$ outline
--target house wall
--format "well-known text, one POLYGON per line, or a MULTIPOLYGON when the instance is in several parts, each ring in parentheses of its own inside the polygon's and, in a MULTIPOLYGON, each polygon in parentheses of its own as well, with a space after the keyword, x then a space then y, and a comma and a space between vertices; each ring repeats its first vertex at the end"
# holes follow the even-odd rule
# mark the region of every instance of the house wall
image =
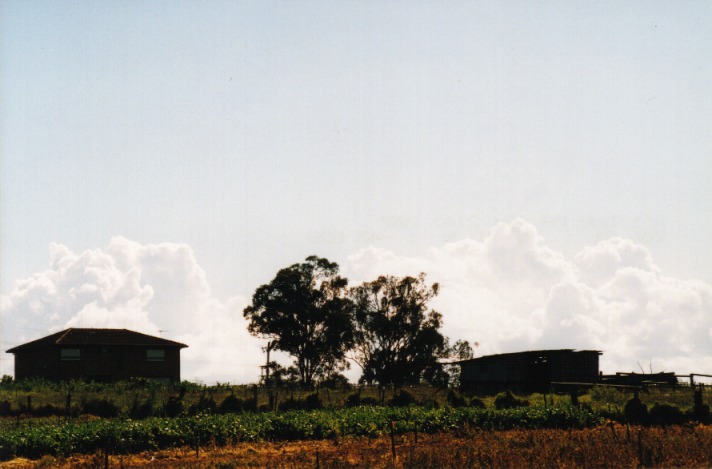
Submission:
POLYGON ((34 349, 15 354, 15 380, 21 380, 36 377, 43 378, 52 381, 59 381, 59 353, 50 349, 34 349))
POLYGON ((63 348, 78 348, 80 352, 79 360, 61 360, 61 352, 62 346, 42 348, 15 353, 15 375, 18 380, 34 377, 38 377, 54 381, 66 381, 74 379, 81 379, 107 382, 123 380, 136 377, 174 381, 180 381, 180 351, 179 347, 113 346, 67 346, 63 348), (164 361, 148 361, 147 356, 147 349, 165 349, 164 361))

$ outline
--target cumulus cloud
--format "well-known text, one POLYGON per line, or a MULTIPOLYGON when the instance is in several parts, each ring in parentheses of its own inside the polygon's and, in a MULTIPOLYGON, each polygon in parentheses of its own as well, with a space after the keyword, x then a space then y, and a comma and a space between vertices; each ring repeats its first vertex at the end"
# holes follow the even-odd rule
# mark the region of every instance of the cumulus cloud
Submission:
MULTIPOLYGON (((377 247, 365 248, 343 260, 335 258, 352 285, 386 274, 401 276, 427 272, 429 282, 440 282, 441 289, 432 306, 443 314, 445 334, 453 338, 479 342, 478 355, 550 348, 596 349, 604 352, 600 362, 605 372, 646 370, 709 373, 712 369, 712 286, 701 281, 683 280, 664 275, 644 246, 622 238, 608 239, 568 257, 547 244, 533 225, 521 219, 495 225, 483 240, 467 239, 426 249, 418 256, 405 256, 377 247)), ((67 327, 120 327, 162 336, 190 345, 183 352, 183 378, 208 382, 255 382, 264 357, 258 340, 250 336, 242 312, 250 292, 222 301, 212 295, 205 273, 188 245, 167 243, 145 245, 117 236, 105 248, 76 253, 61 244, 50 245, 51 260, 48 270, 17 281, 12 291, 1 297, 2 343, 15 345, 67 327)))
POLYGON ((497 224, 483 240, 468 239, 431 248, 418 257, 403 257, 389 251, 373 247, 364 249, 348 258, 343 267, 344 274, 356 281, 366 280, 378 273, 405 275, 427 272, 429 281, 441 283, 441 292, 432 304, 445 317, 444 333, 453 338, 479 342, 478 355, 550 348, 596 349, 604 352, 601 361, 603 371, 639 371, 638 364, 654 371, 709 372, 712 368, 712 286, 700 281, 675 279, 664 275, 646 248, 630 240, 613 238, 583 249, 571 259, 547 245, 534 226, 520 218, 511 222, 497 224))
POLYGON ((241 313, 247 302, 239 295, 223 303, 211 295, 205 273, 196 260, 190 247, 184 244, 165 243, 144 245, 121 237, 114 237, 105 249, 88 250, 79 254, 60 244, 50 245, 51 262, 47 270, 18 281, 10 293, 2 296, 3 344, 18 344, 70 327, 126 328, 179 341, 190 346, 182 351, 182 376, 187 379, 232 382, 249 382, 255 380, 262 360, 259 342, 247 333, 246 324, 241 313))

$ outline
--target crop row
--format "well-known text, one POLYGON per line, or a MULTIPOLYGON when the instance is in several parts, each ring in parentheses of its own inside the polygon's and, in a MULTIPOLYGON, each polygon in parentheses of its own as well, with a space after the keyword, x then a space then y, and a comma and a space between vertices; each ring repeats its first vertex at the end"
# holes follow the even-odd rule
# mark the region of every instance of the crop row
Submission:
POLYGON ((365 436, 374 437, 391 431, 396 434, 415 432, 431 433, 468 427, 490 429, 535 428, 582 428, 600 424, 600 418, 584 408, 570 406, 555 408, 534 407, 502 410, 459 408, 426 409, 417 407, 390 408, 364 406, 351 409, 230 414, 226 415, 204 415, 176 418, 151 418, 139 421, 127 419, 100 419, 81 422, 34 421, 30 424, 13 427, 10 420, 4 423, 0 435, 0 461, 18 457, 38 458, 44 455, 65 455, 103 451, 113 454, 124 454, 150 450, 186 446, 225 445, 248 441, 266 440, 272 441, 338 438, 342 436, 365 436))

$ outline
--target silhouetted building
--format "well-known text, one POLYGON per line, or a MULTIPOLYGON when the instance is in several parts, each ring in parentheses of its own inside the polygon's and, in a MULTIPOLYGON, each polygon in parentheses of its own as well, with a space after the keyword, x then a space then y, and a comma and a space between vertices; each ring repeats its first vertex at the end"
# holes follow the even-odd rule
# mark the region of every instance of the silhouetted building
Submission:
POLYGON ((15 355, 15 379, 40 378, 56 382, 77 379, 102 382, 112 382, 137 377, 147 378, 166 382, 180 381, 180 350, 188 345, 124 329, 96 329, 70 328, 7 350, 15 355))
POLYGON ((508 389, 532 392, 541 392, 548 391, 552 382, 595 383, 599 378, 599 351, 576 351, 572 349, 563 349, 559 350, 551 350, 531 351, 485 356, 457 362, 461 367, 460 383, 463 390, 480 391, 495 391, 508 389))

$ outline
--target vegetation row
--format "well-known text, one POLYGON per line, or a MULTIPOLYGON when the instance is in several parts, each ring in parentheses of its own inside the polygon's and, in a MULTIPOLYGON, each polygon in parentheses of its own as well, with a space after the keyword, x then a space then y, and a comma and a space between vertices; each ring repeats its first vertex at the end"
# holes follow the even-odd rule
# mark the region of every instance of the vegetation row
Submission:
POLYGON ((601 418, 585 408, 570 406, 554 408, 528 407, 500 410, 467 407, 461 408, 387 407, 360 406, 353 408, 325 410, 251 413, 247 412, 223 415, 197 415, 192 417, 133 419, 95 419, 79 421, 61 422, 54 419, 35 419, 19 426, 13 426, 12 418, 3 422, 0 437, 0 459, 7 460, 16 457, 38 458, 44 455, 63 455, 104 451, 110 454, 125 454, 149 450, 188 446, 222 445, 261 440, 277 441, 282 440, 335 439, 346 436, 360 436, 375 437, 392 432, 398 434, 414 432, 431 433, 468 427, 490 429, 535 428, 580 428, 594 426, 601 422, 601 418))

